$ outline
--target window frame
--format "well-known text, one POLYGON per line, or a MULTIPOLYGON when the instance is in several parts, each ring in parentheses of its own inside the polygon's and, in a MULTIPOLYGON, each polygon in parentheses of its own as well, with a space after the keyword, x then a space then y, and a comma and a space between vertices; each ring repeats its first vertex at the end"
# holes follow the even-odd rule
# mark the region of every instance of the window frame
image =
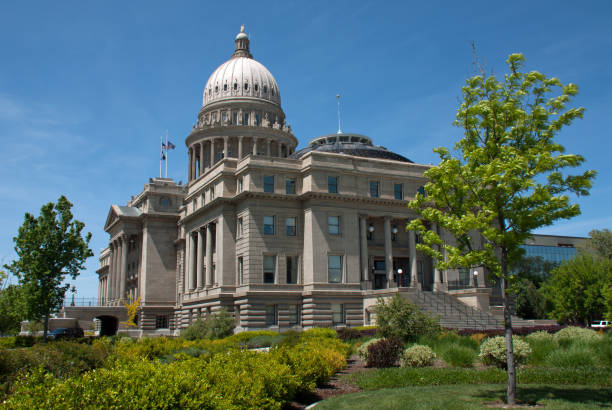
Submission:
POLYGON ((263 283, 266 284, 272 284, 276 283, 276 266, 277 262, 276 259, 276 255, 263 255, 262 267, 263 277, 263 283), (273 265, 272 266, 272 271, 267 271, 266 268, 266 258, 272 258, 273 265), (271 281, 268 276, 268 280, 267 281, 266 276, 267 274, 271 274, 271 281))
MULTIPOLYGON (((344 283, 344 260, 343 255, 339 254, 328 254, 327 266, 328 276, 328 283, 344 283), (331 268, 331 262, 332 258, 339 258, 339 267, 331 268), (332 281, 332 268, 335 271, 339 270, 339 279, 332 281)), ((338 274, 337 272, 334 272, 334 276, 338 274)))
POLYGON ((244 235, 244 220, 242 216, 241 216, 237 218, 237 236, 238 238, 242 238, 244 235))
POLYGON ((288 323, 289 325, 294 326, 299 325, 301 322, 301 309, 299 304, 289 304, 287 309, 288 323), (294 317, 295 319, 292 318, 294 317))
POLYGON ((299 255, 286 255, 285 259, 286 265, 285 264, 286 277, 285 279, 287 284, 295 284, 299 283, 299 255), (293 272, 295 272, 295 279, 293 282, 290 278, 293 272), (289 265, 290 267, 289 261, 291 261, 291 266, 292 268, 290 272, 289 265))
POLYGON ((332 316, 332 324, 333 326, 344 325, 346 324, 346 313, 345 304, 343 303, 337 304, 339 303, 333 303, 331 304, 332 316), (340 315, 339 320, 336 320, 336 315, 340 315), (339 307, 339 311, 337 313, 335 307, 339 307))
POLYGON ((244 257, 240 255, 237 259, 238 280, 238 282, 239 286, 244 284, 244 257))
POLYGON ((275 215, 264 215, 263 218, 263 231, 264 235, 275 235, 275 215), (271 218, 271 224, 267 224, 266 222, 266 218, 271 218), (268 230, 266 230, 266 227, 270 227, 271 225, 271 232, 268 230))
POLYGON ((339 186, 339 177, 337 176, 328 176, 328 193, 335 193, 335 194, 339 193, 338 184, 339 186), (332 179, 336 180, 334 184, 330 184, 330 180, 332 180, 332 179), (336 188, 332 189, 332 186, 336 188))
POLYGON ((286 219, 285 224, 286 229, 285 232, 286 236, 291 237, 297 236, 297 217, 294 216, 290 217, 292 216, 284 218, 286 219), (291 226, 287 223, 291 220, 293 220, 293 226, 291 226), (291 227, 293 228, 293 233, 289 232, 291 227))
POLYGON ((341 219, 340 215, 328 215, 328 234, 333 235, 341 235, 341 228, 340 223, 341 225, 341 219), (337 223, 335 224, 330 223, 332 218, 336 218, 337 223), (331 228, 335 226, 335 229, 331 228))
POLYGON ((296 193, 296 178, 286 178, 285 181, 285 194, 290 195, 295 195, 296 193))
POLYGON ((380 182, 378 181, 369 180, 369 193, 371 198, 379 198, 380 196, 380 182), (374 186, 376 188, 375 193, 373 190, 374 186))
POLYGON ((275 176, 273 175, 264 175, 263 178, 263 187, 262 185, 263 192, 268 193, 274 193, 275 191, 275 176), (265 180, 269 178, 271 178, 271 191, 270 188, 270 181, 265 180))
POLYGON ((403 183, 394 183, 394 199, 399 200, 404 200, 404 188, 403 183), (399 198, 398 195, 398 186, 399 188, 399 198))
POLYGON ((273 304, 269 305, 265 305, 265 315, 264 317, 266 326, 270 327, 271 326, 278 326, 278 305, 276 304, 273 304), (272 316, 272 320, 269 320, 270 316, 272 316))

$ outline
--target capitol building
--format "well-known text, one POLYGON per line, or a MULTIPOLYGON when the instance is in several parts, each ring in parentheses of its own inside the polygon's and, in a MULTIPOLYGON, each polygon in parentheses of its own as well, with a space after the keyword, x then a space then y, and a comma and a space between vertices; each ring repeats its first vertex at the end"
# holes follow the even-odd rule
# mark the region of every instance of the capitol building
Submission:
POLYGON ((414 216, 406 205, 427 182, 423 175, 428 168, 378 145, 369 136, 340 132, 313 138, 301 150, 282 109, 280 87, 266 67, 253 58, 244 28, 236 36, 234 53, 210 75, 203 91, 202 105, 191 133, 186 136, 188 181, 185 185, 166 178, 153 178, 124 205, 112 205, 104 227, 111 240, 100 256, 98 306, 91 309, 109 334, 117 331, 127 297, 141 298, 137 322, 139 334, 174 334, 196 319, 225 309, 236 317, 238 330, 270 329, 277 330, 368 325, 374 322, 372 307, 378 299, 398 292, 427 311, 440 315, 443 325, 465 327, 497 327, 494 287, 482 269, 439 271, 431 259, 416 250, 417 236, 404 228, 414 216), (442 314, 439 305, 447 305, 442 314))

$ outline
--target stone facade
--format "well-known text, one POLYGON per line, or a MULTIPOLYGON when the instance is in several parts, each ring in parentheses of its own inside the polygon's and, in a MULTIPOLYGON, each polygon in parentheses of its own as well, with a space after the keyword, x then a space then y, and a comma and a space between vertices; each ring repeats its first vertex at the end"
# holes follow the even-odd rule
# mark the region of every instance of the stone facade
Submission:
POLYGON ((187 182, 184 186, 164 177, 151 179, 142 192, 123 206, 112 205, 104 228, 110 235, 109 247, 100 254, 99 297, 101 306, 119 307, 128 296, 141 298, 141 311, 138 318, 139 332, 152 334, 176 331, 196 319, 224 308, 236 316, 239 330, 306 328, 316 326, 355 326, 372 323, 370 308, 377 296, 403 290, 408 296, 424 291, 455 292, 458 298, 478 309, 488 310, 488 280, 482 271, 476 284, 471 270, 462 289, 454 285, 465 279, 458 270, 438 271, 431 259, 416 251, 417 235, 404 229, 413 216, 407 205, 425 183, 424 172, 427 168, 375 144, 364 135, 341 133, 314 138, 306 147, 296 152, 298 142, 286 121, 277 84, 266 68, 251 57, 248 37, 240 31, 232 58, 213 72, 204 89, 203 106, 185 143, 188 149, 187 182))

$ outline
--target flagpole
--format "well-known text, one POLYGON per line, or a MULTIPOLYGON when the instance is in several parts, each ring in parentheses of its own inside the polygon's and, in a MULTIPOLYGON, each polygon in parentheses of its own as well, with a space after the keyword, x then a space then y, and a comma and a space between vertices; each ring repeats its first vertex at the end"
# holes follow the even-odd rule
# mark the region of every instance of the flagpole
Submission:
POLYGON ((168 164, 168 157, 169 153, 168 146, 168 131, 167 129, 165 133, 166 137, 166 153, 165 170, 165 178, 167 178, 168 164))
POLYGON ((162 169, 163 151, 163 136, 160 136, 160 167, 159 176, 161 179, 162 175, 162 169))

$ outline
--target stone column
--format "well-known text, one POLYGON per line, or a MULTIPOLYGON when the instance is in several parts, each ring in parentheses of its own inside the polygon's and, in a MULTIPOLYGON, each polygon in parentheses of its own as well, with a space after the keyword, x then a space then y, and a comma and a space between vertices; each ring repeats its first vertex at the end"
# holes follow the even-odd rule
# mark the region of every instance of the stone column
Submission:
POLYGON ((258 155, 258 139, 254 137, 252 139, 253 143, 252 152, 253 157, 254 156, 258 155))
POLYGON ((266 156, 270 157, 271 155, 271 141, 272 140, 268 139, 266 141, 266 156))
POLYGON ((121 245, 122 252, 121 267, 121 271, 119 293, 119 300, 124 300, 125 296, 126 288, 127 266, 128 242, 127 236, 122 236, 120 241, 121 245))
POLYGON ((193 149, 189 148, 188 153, 188 180, 191 181, 192 179, 192 169, 191 165, 192 157, 192 150, 193 149))
POLYGON ((369 277, 368 255, 367 236, 367 222, 365 216, 359 216, 360 242, 360 249, 361 271, 361 281, 368 281, 369 277))
POLYGON ((204 237, 203 233, 200 228, 197 232, 197 267, 196 288, 201 289, 203 284, 202 280, 203 268, 203 247, 204 237))
POLYGON ((108 275, 107 274, 108 282, 108 293, 107 295, 109 300, 113 298, 113 291, 112 293, 113 285, 113 281, 115 257, 115 247, 113 242, 110 242, 109 246, 110 248, 110 257, 108 275))
POLYGON ((194 263, 196 255, 195 243, 192 232, 189 232, 188 236, 189 240, 189 261, 188 266, 189 270, 188 277, 188 287, 189 291, 194 291, 195 268, 194 263))
POLYGON ((206 287, 212 286, 212 224, 209 223, 206 227, 206 279, 205 277, 206 283, 206 287))
POLYGON ((410 287, 416 287, 420 288, 420 284, 418 282, 416 247, 416 235, 414 231, 410 230, 409 233, 409 255, 411 267, 410 268, 411 276, 410 287))
POLYGON ((229 158, 229 139, 226 135, 223 139, 224 144, 223 153, 223 158, 229 158))
POLYGON ((114 294, 113 300, 118 301, 120 298, 120 291, 119 287, 120 285, 121 263, 121 257, 122 249, 119 237, 115 242, 116 249, 115 268, 113 292, 114 294))
POLYGON ((199 163, 200 161, 199 168, 199 174, 201 175, 203 174, 205 169, 204 160, 204 142, 199 143, 200 149, 199 163))
POLYGON ((393 285, 393 260, 392 247, 391 224, 391 217, 384 217, 384 237, 385 255, 385 259, 386 273, 388 284, 388 288, 391 288, 393 285))
POLYGON ((215 143, 214 138, 211 138, 210 143, 210 167, 212 168, 215 162, 215 155, 214 157, 215 151, 215 143))
POLYGON ((192 179, 197 179, 196 160, 195 143, 192 148, 191 166, 192 170, 191 172, 192 174, 192 179))
POLYGON ((243 141, 244 137, 243 136, 239 136, 241 137, 238 137, 238 158, 239 160, 242 159, 243 155, 243 141))

